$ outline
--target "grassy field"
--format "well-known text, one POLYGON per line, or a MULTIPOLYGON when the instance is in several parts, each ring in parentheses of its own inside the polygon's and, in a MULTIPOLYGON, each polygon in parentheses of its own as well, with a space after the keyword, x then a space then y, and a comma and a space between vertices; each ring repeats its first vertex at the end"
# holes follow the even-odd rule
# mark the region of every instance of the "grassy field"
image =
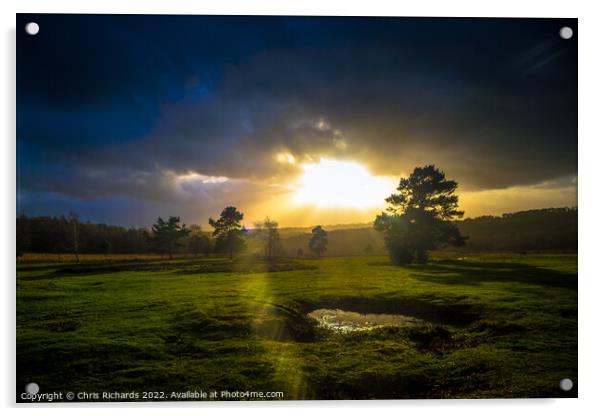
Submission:
POLYGON ((572 254, 492 255, 461 256, 436 256, 427 264, 396 268, 380 257, 331 258, 280 262, 275 264, 234 262, 223 259, 136 260, 74 264, 66 263, 22 262, 17 265, 17 391, 29 382, 39 383, 42 392, 162 391, 169 400, 171 392, 200 391, 282 391, 285 399, 576 397, 577 391, 577 256, 572 254), (305 313, 320 308, 335 308, 364 313, 398 313, 417 318, 420 323, 342 334, 318 327, 305 313), (568 377, 576 384, 571 392, 559 390, 559 380, 568 377))

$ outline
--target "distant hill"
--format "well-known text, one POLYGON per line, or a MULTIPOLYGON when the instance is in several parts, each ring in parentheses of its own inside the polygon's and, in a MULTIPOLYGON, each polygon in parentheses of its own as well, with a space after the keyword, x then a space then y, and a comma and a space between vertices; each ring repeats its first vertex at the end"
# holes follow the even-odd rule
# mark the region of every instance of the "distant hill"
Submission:
POLYGON ((504 214, 500 217, 484 216, 459 222, 458 225, 463 235, 470 236, 465 248, 474 251, 540 250, 576 250, 578 237, 578 208, 548 208, 504 214))
MULTIPOLYGON (((577 250, 577 208, 547 208, 509 213, 498 216, 485 216, 458 221, 457 224, 462 234, 468 236, 467 245, 460 250, 473 251, 498 251, 577 250)), ((352 228, 339 227, 335 228, 324 227, 328 232, 328 256, 386 254, 382 234, 374 230, 369 223, 352 228)), ((307 232, 298 232, 293 235, 282 233, 283 248, 288 255, 296 255, 300 249, 306 254, 310 235, 309 228, 307 232)))
MULTIPOLYGON (((364 229, 372 227, 372 223, 353 223, 351 224, 333 224, 327 225, 321 224, 322 228, 328 231, 342 230, 359 229, 364 229)), ((300 227, 283 227, 279 228, 280 236, 298 235, 308 233, 316 226, 300 227)))
MULTIPOLYGON (((326 254, 328 256, 363 255, 380 254, 385 254, 384 243, 382 235, 371 227, 364 226, 364 228, 346 229, 331 229, 325 228, 328 233, 328 248, 326 254)), ((308 253, 308 242, 312 233, 308 232, 306 233, 293 235, 288 237, 282 235, 282 245, 285 252, 290 255, 296 256, 300 249, 306 254, 308 253)))

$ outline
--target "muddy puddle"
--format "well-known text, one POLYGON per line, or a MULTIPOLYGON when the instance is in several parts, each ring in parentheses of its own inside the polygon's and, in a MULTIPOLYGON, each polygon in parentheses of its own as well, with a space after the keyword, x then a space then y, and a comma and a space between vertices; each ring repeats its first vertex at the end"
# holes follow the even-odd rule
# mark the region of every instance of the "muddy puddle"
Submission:
POLYGON ((399 326, 411 324, 417 324, 423 321, 410 316, 400 314, 370 313, 366 314, 338 309, 317 309, 307 313, 310 318, 317 320, 318 326, 341 333, 345 333, 369 330, 385 326, 399 326))

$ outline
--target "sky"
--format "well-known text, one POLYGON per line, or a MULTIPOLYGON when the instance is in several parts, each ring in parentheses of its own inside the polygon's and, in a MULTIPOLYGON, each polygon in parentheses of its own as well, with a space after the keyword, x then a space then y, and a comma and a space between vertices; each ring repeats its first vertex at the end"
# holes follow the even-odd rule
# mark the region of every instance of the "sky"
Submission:
POLYGON ((58 215, 77 212, 82 220, 130 226, 150 226, 158 216, 181 216, 184 221, 208 228, 207 218, 216 217, 225 206, 234 205, 245 214, 244 223, 249 225, 268 216, 284 226, 308 226, 318 224, 368 223, 387 206, 383 200, 394 191, 400 177, 408 175, 414 167, 434 164, 459 184, 460 207, 471 217, 538 208, 577 205, 577 19, 360 18, 344 17, 45 15, 18 14, 17 19, 17 214, 58 215), (33 20, 41 26, 38 35, 30 36, 20 29, 33 20), (559 29, 570 25, 575 36, 562 40, 559 29))

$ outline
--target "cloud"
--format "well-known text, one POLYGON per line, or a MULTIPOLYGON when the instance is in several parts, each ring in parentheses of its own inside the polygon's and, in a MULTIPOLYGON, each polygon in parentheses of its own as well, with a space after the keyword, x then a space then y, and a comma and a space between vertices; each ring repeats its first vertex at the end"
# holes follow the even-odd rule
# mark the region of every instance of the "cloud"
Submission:
MULTIPOLYGON (((85 200, 120 198, 155 204, 177 204, 190 212, 203 203, 205 213, 228 201, 271 200, 299 175, 303 163, 325 158, 356 161, 366 166, 372 174, 398 177, 421 165, 436 163, 468 193, 530 186, 576 175, 576 44, 559 40, 556 27, 567 22, 576 28, 576 21, 540 20, 298 18, 123 16, 36 15, 43 29, 38 39, 18 34, 18 155, 20 191, 85 200), (206 178, 228 178, 211 182, 206 178)), ((19 15, 20 22, 33 16, 19 15)))

